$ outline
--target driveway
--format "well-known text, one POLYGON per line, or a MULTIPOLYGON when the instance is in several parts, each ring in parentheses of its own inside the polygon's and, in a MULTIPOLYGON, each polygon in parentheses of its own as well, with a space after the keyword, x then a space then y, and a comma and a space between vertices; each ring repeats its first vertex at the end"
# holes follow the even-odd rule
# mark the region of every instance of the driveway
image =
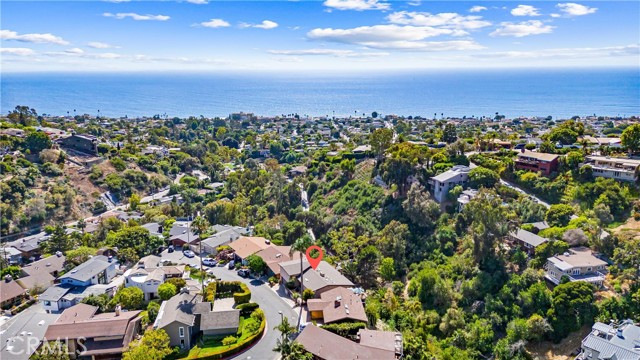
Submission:
POLYGON ((189 258, 184 255, 181 248, 177 248, 171 253, 166 249, 160 254, 161 260, 168 260, 175 264, 182 265, 189 265, 197 267, 201 266, 200 265, 200 257, 196 254, 193 258, 189 258))
POLYGON ((264 311, 267 321, 265 332, 261 340, 248 350, 232 358, 234 359, 255 360, 275 360, 280 358, 280 354, 272 351, 280 334, 275 328, 281 321, 281 317, 278 311, 282 311, 283 315, 288 317, 291 324, 296 324, 298 316, 297 312, 270 288, 269 285, 261 280, 239 277, 234 270, 229 270, 225 267, 213 267, 213 274, 218 278, 225 281, 242 281, 248 285, 252 294, 251 300, 256 303, 260 304, 260 308, 264 311))

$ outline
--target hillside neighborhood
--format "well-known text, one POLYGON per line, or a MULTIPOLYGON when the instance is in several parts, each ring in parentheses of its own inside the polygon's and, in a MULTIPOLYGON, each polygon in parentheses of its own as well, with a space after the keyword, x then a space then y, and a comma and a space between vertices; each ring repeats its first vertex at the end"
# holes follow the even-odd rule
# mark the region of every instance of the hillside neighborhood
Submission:
POLYGON ((0 119, 0 308, 0 359, 72 359, 313 359, 336 360, 375 359, 523 359, 640 360, 640 202, 639 198, 640 126, 636 117, 538 118, 461 118, 355 114, 351 117, 305 117, 294 113, 270 118, 242 112, 223 118, 109 118, 89 115, 59 116, 37 115, 36 110, 21 106, 0 119), (323 248, 324 256, 315 268, 305 254, 311 244, 323 248))

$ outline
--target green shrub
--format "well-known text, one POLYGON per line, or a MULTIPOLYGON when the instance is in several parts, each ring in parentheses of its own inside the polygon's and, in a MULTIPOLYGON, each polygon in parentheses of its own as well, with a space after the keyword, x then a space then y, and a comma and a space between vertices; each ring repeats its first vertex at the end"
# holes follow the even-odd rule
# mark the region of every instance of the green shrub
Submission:
POLYGON ((247 303, 250 301, 251 297, 251 293, 248 287, 244 283, 240 283, 240 290, 234 293, 233 296, 234 299, 236 304, 242 304, 247 303))
POLYGON ((243 316, 247 316, 253 313, 254 311, 255 310, 259 308, 259 304, 258 303, 248 302, 249 303, 244 303, 236 306, 236 309, 240 310, 240 315, 243 316))
POLYGON ((366 324, 363 322, 356 322, 354 323, 345 323, 327 324, 322 326, 323 329, 334 333, 343 337, 352 337, 356 336, 359 330, 366 328, 366 324))

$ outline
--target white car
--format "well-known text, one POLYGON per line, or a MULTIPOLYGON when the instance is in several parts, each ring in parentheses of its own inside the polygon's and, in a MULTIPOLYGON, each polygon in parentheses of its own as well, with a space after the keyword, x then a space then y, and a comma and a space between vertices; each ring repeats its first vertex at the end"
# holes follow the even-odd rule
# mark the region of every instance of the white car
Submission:
POLYGON ((203 259, 202 260, 203 264, 210 267, 213 267, 217 265, 217 261, 215 259, 209 258, 205 258, 203 259))

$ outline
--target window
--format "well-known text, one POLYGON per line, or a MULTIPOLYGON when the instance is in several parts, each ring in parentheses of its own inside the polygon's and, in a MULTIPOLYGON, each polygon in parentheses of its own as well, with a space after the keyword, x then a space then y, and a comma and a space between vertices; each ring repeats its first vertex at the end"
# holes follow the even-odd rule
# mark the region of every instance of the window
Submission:
MULTIPOLYGON (((184 327, 179 327, 179 337, 181 337, 181 338, 185 336, 184 331, 184 327)), ((184 340, 181 340, 182 345, 184 342, 184 340)))
POLYGON ((580 273, 580 269, 573 269, 572 272, 573 275, 579 275, 580 273))
POLYGON ((185 344, 185 343, 184 339, 181 339, 180 342, 180 346, 184 348, 185 344))
POLYGON ((50 306, 51 304, 51 302, 49 301, 44 301, 44 305, 46 306, 50 306))

